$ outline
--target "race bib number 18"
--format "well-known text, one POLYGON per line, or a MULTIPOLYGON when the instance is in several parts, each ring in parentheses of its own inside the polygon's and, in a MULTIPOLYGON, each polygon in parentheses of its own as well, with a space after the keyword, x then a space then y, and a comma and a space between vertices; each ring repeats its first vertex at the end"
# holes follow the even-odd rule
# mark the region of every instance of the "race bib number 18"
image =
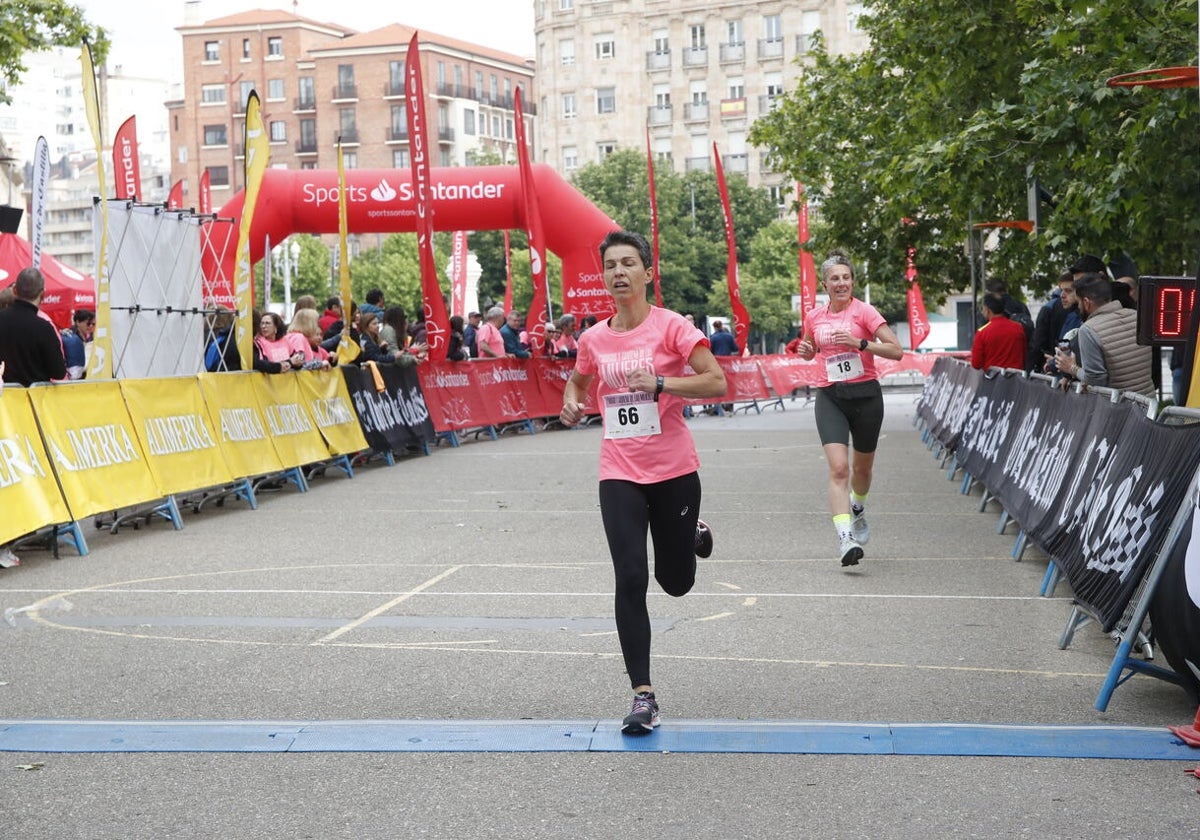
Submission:
POLYGON ((659 406, 651 394, 640 392, 631 393, 609 394, 603 398, 605 437, 611 439, 637 437, 661 434, 659 406))
POLYGON ((844 381, 861 377, 865 371, 861 357, 858 353, 849 352, 837 354, 829 357, 826 362, 827 378, 830 382, 844 381))

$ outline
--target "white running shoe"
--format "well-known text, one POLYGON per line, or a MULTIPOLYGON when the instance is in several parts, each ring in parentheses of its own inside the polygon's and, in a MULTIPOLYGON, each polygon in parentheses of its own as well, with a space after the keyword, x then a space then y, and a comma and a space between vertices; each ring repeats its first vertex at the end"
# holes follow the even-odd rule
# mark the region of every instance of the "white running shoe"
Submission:
POLYGON ((864 546, 869 543, 870 535, 870 529, 865 517, 865 510, 853 515, 851 526, 851 532, 854 539, 860 546, 864 546))
POLYGON ((857 565, 864 555, 864 551, 851 533, 839 534, 839 551, 841 559, 841 565, 845 567, 857 565))

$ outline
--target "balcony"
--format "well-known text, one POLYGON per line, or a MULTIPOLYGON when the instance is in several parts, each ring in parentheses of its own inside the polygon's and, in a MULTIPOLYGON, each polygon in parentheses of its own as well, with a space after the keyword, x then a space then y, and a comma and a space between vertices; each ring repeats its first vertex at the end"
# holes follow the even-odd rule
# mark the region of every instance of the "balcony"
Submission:
POLYGON ((357 89, 357 85, 353 83, 343 83, 335 86, 332 90, 332 99, 335 101, 350 101, 358 99, 357 89))
POLYGON ((314 97, 305 96, 294 99, 293 112, 310 112, 316 110, 316 101, 314 97))
POLYGON ((761 39, 758 42, 758 59, 782 59, 784 54, 784 42, 782 37, 775 38, 761 39))
POLYGON ((384 85, 383 98, 399 98, 405 96, 405 89, 403 80, 393 80, 389 79, 384 85))
POLYGON ((682 57, 682 66, 686 68, 689 67, 706 67, 708 63, 708 51, 706 47, 692 47, 684 50, 682 57))
POLYGON ((660 70, 670 70, 670 50, 665 51, 652 51, 646 53, 646 68, 651 71, 660 70))
POLYGON ((409 133, 407 127, 397 128, 399 127, 388 127, 386 135, 386 142, 390 143, 401 142, 409 142, 409 133))
POLYGON ((724 43, 719 46, 719 60, 722 64, 727 63, 744 62, 745 58, 745 46, 744 42, 739 42, 735 43, 724 43))
POLYGON ((357 128, 343 128, 336 132, 334 136, 335 145, 339 140, 343 146, 348 145, 359 145, 361 141, 359 135, 357 128))
POLYGON ((710 159, 706 156, 702 157, 689 157, 685 159, 685 171, 692 171, 709 172, 711 164, 710 159))
POLYGON ((651 106, 647 108, 647 121, 650 126, 669 125, 672 121, 672 106, 669 103, 661 105, 651 106))
POLYGON ((723 167, 726 172, 746 174, 748 171, 748 155, 744 154, 727 154, 722 157, 722 161, 723 167))
POLYGON ((795 49, 796 55, 806 55, 811 49, 813 35, 810 33, 803 33, 795 35, 795 49))
POLYGON ((708 102, 693 102, 684 104, 684 118, 685 122, 700 122, 707 121, 709 116, 708 102))
POLYGON ((439 143, 453 143, 455 138, 455 130, 450 127, 439 127, 437 132, 439 143))
POLYGON ((768 94, 758 96, 758 110, 761 115, 769 114, 781 106, 783 101, 783 96, 779 94, 768 94))
POLYGON ((315 155, 318 151, 317 141, 311 138, 298 140, 295 144, 295 153, 298 155, 315 155))

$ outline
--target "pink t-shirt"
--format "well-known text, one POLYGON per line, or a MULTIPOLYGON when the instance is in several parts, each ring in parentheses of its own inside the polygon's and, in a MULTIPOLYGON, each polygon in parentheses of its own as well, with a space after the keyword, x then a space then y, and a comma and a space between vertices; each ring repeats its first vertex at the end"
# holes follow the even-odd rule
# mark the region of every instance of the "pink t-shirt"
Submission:
MULTIPOLYGON (((625 376, 628 371, 643 368, 665 377, 681 376, 692 352, 698 345, 709 346, 708 340, 700 330, 676 313, 652 306, 648 317, 634 329, 626 332, 613 331, 608 318, 580 335, 575 369, 581 376, 596 376, 598 403, 603 406, 604 395, 628 393, 625 376)), ((604 438, 600 447, 599 480, 617 479, 646 484, 669 480, 699 469, 699 459, 683 414, 684 400, 663 392, 658 401, 661 434, 636 437, 604 438)))
POLYGON ((809 324, 804 331, 813 337, 817 350, 816 358, 818 365, 816 387, 825 387, 831 384, 827 374, 826 363, 831 356, 850 353, 861 357, 864 374, 844 381, 866 381, 878 378, 873 354, 843 345, 837 345, 826 348, 826 343, 832 340, 832 333, 846 329, 857 339, 873 339, 876 332, 886 321, 873 306, 852 297, 848 306, 839 313, 831 313, 827 304, 809 311, 809 324))
POLYGON ((496 357, 505 357, 503 338, 498 328, 489 322, 485 322, 477 329, 477 345, 480 349, 478 358, 494 358, 483 353, 482 347, 486 345, 494 351, 496 357))
POLYGON ((254 342, 258 347, 262 358, 276 363, 288 360, 295 351, 289 342, 286 334, 275 340, 269 341, 260 335, 254 338, 254 342))

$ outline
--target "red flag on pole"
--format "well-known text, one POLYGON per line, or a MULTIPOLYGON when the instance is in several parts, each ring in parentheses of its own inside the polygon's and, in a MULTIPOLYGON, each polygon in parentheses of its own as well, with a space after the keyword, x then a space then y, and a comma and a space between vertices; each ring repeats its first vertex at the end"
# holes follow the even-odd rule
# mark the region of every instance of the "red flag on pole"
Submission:
POLYGON ((715 142, 713 148, 716 176, 722 207, 728 257, 727 262, 727 282, 731 308, 731 316, 733 323, 733 334, 739 350, 744 352, 747 347, 750 323, 749 315, 740 297, 736 244, 731 207, 722 162, 715 142))
POLYGON ((136 127, 136 116, 130 116, 120 127, 115 136, 112 149, 114 166, 115 193, 116 199, 138 199, 140 191, 140 167, 136 127))
POLYGON ((454 233, 453 238, 451 268, 451 315, 457 315, 465 319, 466 315, 467 257, 468 252, 467 239, 467 232, 461 230, 454 233))
POLYGON ((540 355, 547 320, 552 317, 545 266, 545 245, 537 197, 525 135, 522 101, 522 88, 518 85, 514 97, 514 116, 518 163, 523 196, 523 209, 531 266, 533 294, 526 320, 526 331, 531 351, 536 355, 540 355))
POLYGON ((915 351, 931 332, 921 290, 917 279, 917 271, 915 265, 915 248, 910 245, 907 249, 906 264, 906 278, 908 282, 907 299, 907 308, 910 336, 911 349, 915 351))
POLYGON ((198 200, 198 210, 200 214, 212 214, 210 175, 207 169, 201 174, 199 181, 198 200))
POLYGON ((509 231, 505 229, 504 234, 505 268, 506 272, 505 294, 504 301, 504 310, 507 315, 513 308, 512 271, 510 237, 509 231))
POLYGON ((444 300, 438 279, 433 244, 434 227, 431 215, 431 174, 428 156, 427 131, 423 85, 418 44, 418 33, 414 32, 409 44, 405 62, 406 90, 405 104, 410 137, 410 158, 416 215, 416 230, 418 241, 422 293, 430 361, 438 362, 446 359, 448 349, 449 327, 444 300))
POLYGON ((808 205, 802 183, 797 180, 798 219, 800 283, 800 308, 802 324, 806 322, 809 313, 816 305, 816 294, 817 286, 816 271, 812 253, 806 246, 809 240, 808 205))
POLYGON ((182 209, 183 205, 183 182, 181 180, 174 183, 170 189, 167 201, 167 209, 182 209))
POLYGON ((653 255, 652 262, 653 277, 656 305, 661 308, 663 304, 659 266, 659 225, 654 174, 654 166, 650 140, 649 125, 646 129, 647 164, 649 192, 651 237, 652 251, 653 255))

